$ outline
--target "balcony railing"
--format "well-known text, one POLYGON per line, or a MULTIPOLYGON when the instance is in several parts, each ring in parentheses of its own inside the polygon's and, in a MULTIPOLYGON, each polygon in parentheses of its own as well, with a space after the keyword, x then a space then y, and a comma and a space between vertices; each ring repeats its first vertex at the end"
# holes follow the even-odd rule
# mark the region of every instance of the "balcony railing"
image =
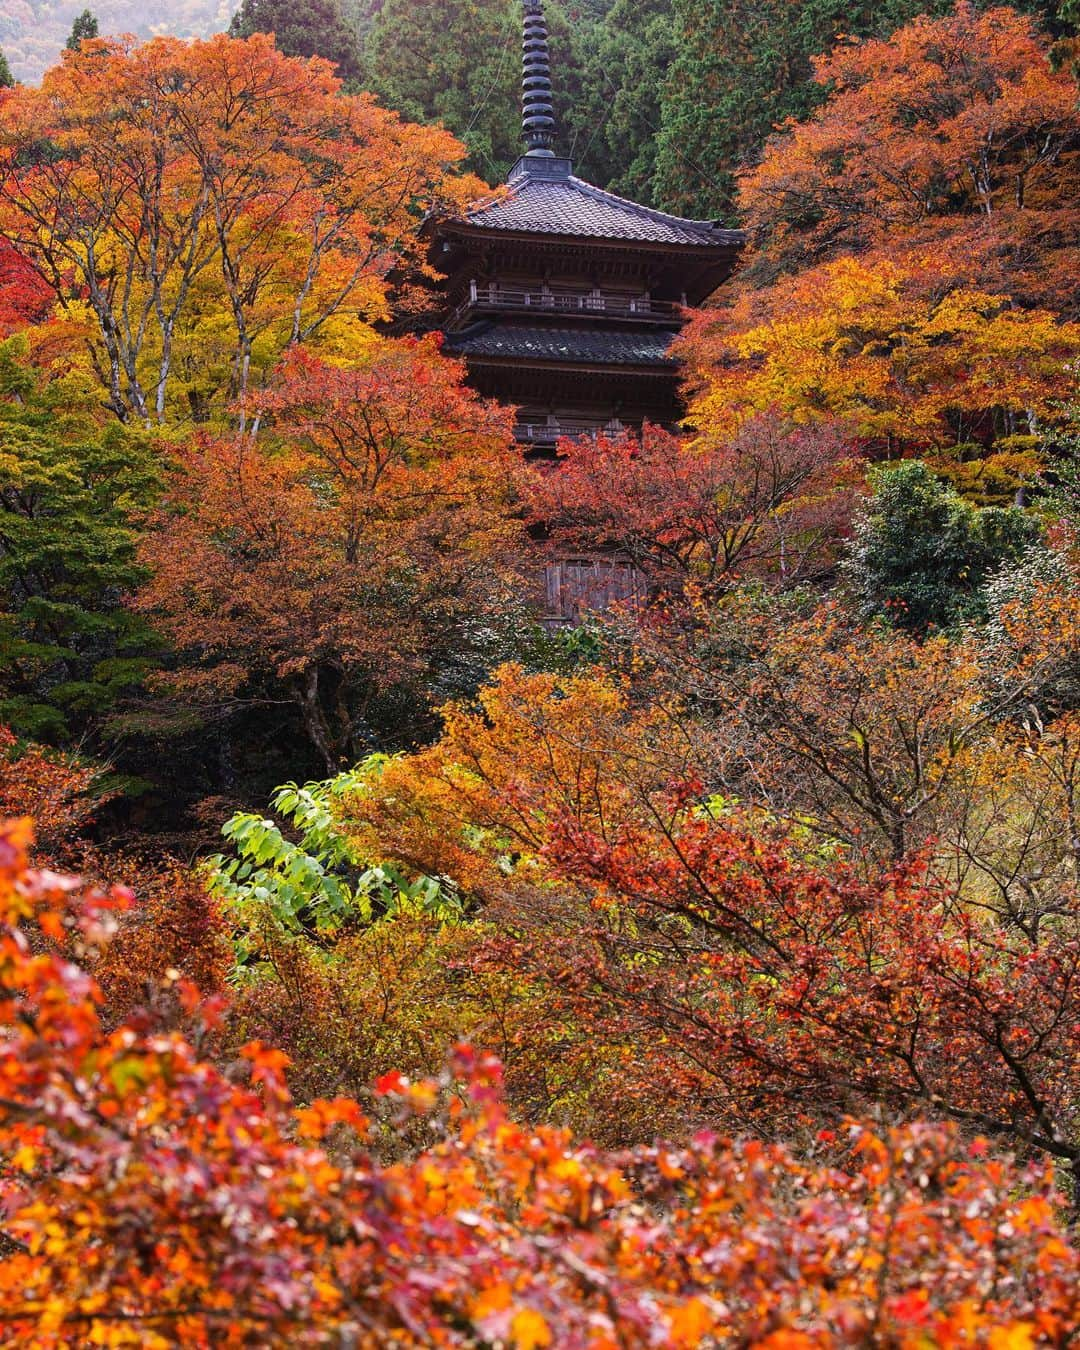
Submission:
POLYGON ((672 302, 658 300, 646 295, 591 293, 548 287, 541 289, 514 288, 494 283, 484 284, 473 281, 470 285, 470 295, 455 310, 454 318, 459 319, 469 312, 502 312, 587 315, 616 320, 649 320, 669 323, 678 320, 680 306, 672 302))
POLYGON ((553 445, 560 439, 602 434, 616 435, 626 428, 616 418, 604 423, 594 420, 562 417, 554 419, 532 421, 520 420, 515 424, 515 439, 522 444, 533 444, 553 445))

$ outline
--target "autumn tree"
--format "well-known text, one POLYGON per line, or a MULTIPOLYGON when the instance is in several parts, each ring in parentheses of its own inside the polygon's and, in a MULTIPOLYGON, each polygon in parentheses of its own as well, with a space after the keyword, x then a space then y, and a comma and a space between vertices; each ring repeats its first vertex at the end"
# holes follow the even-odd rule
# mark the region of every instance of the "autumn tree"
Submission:
POLYGON ((779 418, 763 416, 728 438, 699 445, 650 425, 640 434, 561 442, 557 467, 536 477, 529 493, 533 522, 544 530, 554 550, 619 553, 661 588, 680 590, 690 581, 711 593, 745 576, 770 577, 785 585, 801 581, 828 567, 830 550, 844 525, 852 480, 858 477, 851 447, 829 430, 787 428, 779 418))
POLYGON ((221 37, 188 44, 163 37, 142 45, 92 44, 47 74, 41 88, 22 88, 4 102, 0 123, 3 150, 0 231, 46 277, 69 314, 86 316, 90 355, 110 406, 120 420, 160 421, 179 411, 183 394, 195 419, 204 421, 216 395, 242 396, 255 372, 268 370, 288 343, 343 340, 359 326, 385 315, 391 273, 404 276, 423 259, 414 227, 425 212, 474 193, 470 182, 448 177, 462 150, 442 131, 410 127, 363 96, 345 97, 327 62, 284 57, 262 33, 244 40, 221 37))
POLYGON ((257 417, 273 423, 257 437, 199 441, 179 453, 167 510, 143 541, 140 557, 154 574, 138 599, 186 661, 166 682, 172 694, 225 711, 268 700, 293 706, 322 763, 330 772, 374 745, 376 735, 368 719, 374 700, 389 689, 423 691, 443 662, 476 657, 494 633, 477 621, 510 604, 505 584, 517 531, 510 514, 514 469, 508 414, 463 388, 461 366, 440 356, 436 341, 373 339, 357 364, 344 368, 295 350, 259 403, 257 417))
POLYGON ((1045 724, 1034 718, 998 729, 973 753, 962 791, 953 793, 947 810, 940 813, 933 856, 934 868, 968 905, 989 911, 1004 925, 1017 928, 1036 945, 1042 933, 1071 916, 1071 879, 1077 862, 1078 842, 1070 824, 1076 817, 1080 779, 1080 719, 1071 711, 1045 724))
POLYGON ((233 970, 229 923, 199 868, 163 853, 157 841, 130 849, 88 846, 72 854, 83 875, 126 886, 135 898, 115 916, 115 930, 108 941, 87 954, 86 966, 103 993, 99 1016, 109 1031, 129 1020, 139 1020, 145 1027, 171 1031, 179 1026, 191 1031, 191 1003, 195 989, 203 999, 222 998, 233 970))
POLYGON ((1080 326, 1047 310, 1019 308, 1010 294, 977 292, 943 279, 941 254, 927 253, 915 260, 842 256, 761 289, 746 287, 725 308, 700 311, 680 340, 691 392, 690 415, 694 425, 714 435, 729 434, 748 418, 773 410, 798 423, 838 423, 867 444, 892 453, 910 447, 925 451, 981 442, 983 448, 1021 433, 1037 436, 1045 424, 1064 420, 1061 399, 1066 372, 1080 350, 1080 326))
MULTIPOLYGON (((952 8, 948 0, 922 4, 909 0, 890 0, 884 4, 839 4, 834 0, 813 0, 794 11, 780 4, 719 4, 712 0, 675 0, 673 7, 677 41, 675 58, 662 90, 657 176, 661 191, 670 205, 700 215, 729 214, 737 204, 737 175, 755 163, 774 128, 788 121, 805 121, 828 96, 829 84, 815 79, 815 60, 838 44, 887 39, 892 32, 923 14, 939 19, 952 8)), ((1036 0, 1014 6, 1056 26, 1058 4, 1036 0)))
POLYGON ((49 316, 55 303, 55 294, 26 258, 6 243, 0 246, 0 337, 6 338, 20 329, 43 323, 49 316))
MULTIPOLYGON (((776 729, 762 744, 785 758, 753 766, 759 778, 806 769, 818 777, 818 795, 791 805, 784 825, 767 806, 727 794, 705 729, 674 701, 637 709, 623 688, 597 673, 567 681, 503 671, 477 710, 451 709, 439 744, 386 767, 382 781, 347 806, 358 837, 413 866, 448 875, 477 897, 500 929, 494 958, 549 986, 552 1014, 562 1026, 584 1023, 596 1044, 648 1065, 640 1072, 679 1096, 690 1120, 722 1120, 732 1127, 762 1118, 793 1135, 876 1103, 910 1114, 941 1114, 1076 1166, 1080 1151, 1073 1071, 1080 946, 1072 857, 1067 845, 1050 868, 1051 834, 1069 810, 1075 730, 1049 730, 1028 807, 1042 794, 1054 800, 1032 833, 1017 787, 1025 749, 1014 741, 1010 815, 996 810, 995 842, 987 814, 967 816, 965 837, 982 859, 978 885, 970 856, 964 891, 957 893, 955 841, 934 856, 931 836, 996 756, 1000 774, 1011 734, 990 724, 963 652, 892 638, 901 648, 872 688, 872 673, 889 651, 826 637, 819 666, 789 669, 787 691, 757 678, 751 690, 776 729), (1046 868, 1039 903, 1025 902, 1023 857, 1046 868), (832 835, 807 828, 810 805, 832 835), (823 691, 815 705, 805 704, 812 681, 823 691)), ((814 630, 801 633, 803 666, 814 630)))
POLYGON ((1059 418, 1064 369, 1075 352, 1076 160, 1080 146, 1075 80, 1052 66, 1047 44, 1030 20, 1006 8, 981 12, 963 3, 945 18, 918 18, 889 38, 843 43, 815 66, 826 100, 809 121, 786 126, 770 141, 761 163, 741 176, 740 205, 754 243, 741 286, 722 315, 703 315, 689 344, 697 422, 729 422, 774 404, 800 420, 840 417, 885 445, 939 446, 1039 434, 1044 423, 1059 418))
POLYGON ((989 619, 956 635, 914 633, 880 620, 866 624, 835 598, 821 605, 806 596, 764 598, 737 592, 689 626, 669 624, 638 632, 636 657, 666 699, 676 698, 698 711, 699 776, 726 795, 749 801, 831 846, 839 841, 854 859, 873 868, 929 847, 951 813, 954 793, 963 798, 979 789, 971 780, 972 756, 999 732, 1037 718, 1047 724, 1072 708, 1080 651, 1080 604, 1071 567, 1039 567, 1038 559, 1056 560, 1050 550, 1038 549, 991 576, 979 601, 989 619))
POLYGON ((794 270, 844 254, 888 246, 900 254, 938 244, 940 274, 979 290, 1012 293, 1020 304, 1068 314, 1074 300, 1066 281, 1074 255, 1077 202, 1072 168, 1080 149, 1074 80, 1052 67, 1047 43, 1030 20, 1007 7, 982 11, 962 3, 944 18, 919 17, 887 39, 842 44, 816 63, 815 77, 830 94, 821 109, 804 124, 787 126, 774 138, 760 165, 744 174, 740 198, 749 226, 761 240, 760 267, 794 270))
POLYGON ((77 850, 80 834, 91 824, 96 808, 109 795, 101 766, 70 753, 19 740, 9 727, 3 726, 0 730, 0 810, 6 820, 32 815, 35 820, 36 841, 35 858, 39 865, 63 866, 77 850))

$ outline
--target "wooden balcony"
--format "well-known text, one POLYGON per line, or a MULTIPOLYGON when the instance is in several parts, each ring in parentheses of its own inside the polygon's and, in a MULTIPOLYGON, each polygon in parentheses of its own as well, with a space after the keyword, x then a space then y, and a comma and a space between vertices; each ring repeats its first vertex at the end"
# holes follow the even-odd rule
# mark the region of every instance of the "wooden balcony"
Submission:
POLYGON ((680 321, 681 306, 672 302, 659 300, 647 295, 633 296, 622 294, 589 293, 554 287, 522 289, 495 283, 484 284, 473 281, 470 285, 470 292, 453 313, 450 326, 461 321, 467 315, 506 314, 587 316, 614 322, 647 322, 674 325, 680 321))
POLYGON ((514 434, 518 444, 536 446, 554 446, 560 439, 604 435, 614 436, 627 428, 615 418, 605 423, 596 420, 562 417, 535 421, 519 420, 515 425, 514 434))

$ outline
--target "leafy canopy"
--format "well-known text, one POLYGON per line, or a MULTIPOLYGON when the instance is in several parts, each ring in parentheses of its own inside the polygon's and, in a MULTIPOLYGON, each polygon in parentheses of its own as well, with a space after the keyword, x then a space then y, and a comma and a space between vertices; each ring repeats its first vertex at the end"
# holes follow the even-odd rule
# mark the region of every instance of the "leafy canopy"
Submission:
POLYGON ((917 460, 879 466, 870 472, 871 495, 856 520, 844 572, 863 617, 886 616, 903 627, 921 632, 931 628, 948 629, 968 619, 986 618, 984 586, 989 577, 1011 562, 1015 563, 1040 536, 1039 521, 1018 508, 980 508, 970 504, 917 460))

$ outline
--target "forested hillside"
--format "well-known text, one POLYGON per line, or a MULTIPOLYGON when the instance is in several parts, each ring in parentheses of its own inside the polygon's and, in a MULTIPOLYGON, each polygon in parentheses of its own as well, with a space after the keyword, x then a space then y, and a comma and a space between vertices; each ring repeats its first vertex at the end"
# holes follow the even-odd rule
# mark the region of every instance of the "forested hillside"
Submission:
MULTIPOLYGON (((756 0, 744 5, 707 0, 588 0, 546 6, 559 77, 556 88, 562 147, 587 179, 644 202, 691 214, 733 217, 736 172, 756 158, 769 135, 786 117, 805 117, 821 98, 821 86, 813 80, 813 59, 842 39, 883 36, 922 12, 944 14, 949 0, 904 0, 860 7, 820 0, 795 5, 756 0)), ((440 120, 467 144, 471 168, 490 182, 500 182, 517 156, 517 93, 520 5, 513 0, 361 0, 339 11, 357 43, 346 64, 360 84, 413 120, 440 120)), ((290 29, 285 49, 299 55, 322 54, 341 61, 337 38, 319 48, 319 34, 336 31, 319 5, 283 5, 274 0, 245 0, 238 31, 290 29)), ((1068 5, 1056 0, 1031 0, 1026 7, 1054 38, 1069 34, 1068 5)))
MULTIPOLYGON (((40 80, 0 87, 0 1344, 15 1347, 453 1347, 457 1350, 1051 1350, 1080 1339, 1080 56, 1075 11, 958 4, 913 8, 643 3, 549 10, 561 134, 585 173, 636 197, 738 220, 736 232, 614 202, 541 152, 494 202, 491 186, 518 152, 519 14, 496 0, 386 1, 363 11, 246 0, 227 35, 113 40, 104 9, 40 80), (605 362, 681 389, 683 421, 563 423, 539 446, 513 397, 491 398, 455 347, 453 268, 469 304, 503 305, 540 354, 493 358, 506 381, 547 360, 577 399, 605 362), (546 607, 544 573, 569 563, 630 579, 619 600, 546 607), (654 295, 649 271, 724 279, 697 309, 654 295), (489 224, 529 194, 573 196, 575 216, 489 224), (558 290, 550 257, 583 256, 580 291, 558 290), (574 331, 607 334, 594 368, 573 357, 574 331), (648 363, 621 356, 646 334, 648 363)), ((547 66, 538 10, 529 21, 535 150, 545 149, 547 66)))
MULTIPOLYGON (((806 116, 821 98, 812 61, 842 37, 884 36, 919 12, 945 13, 949 0, 902 0, 859 8, 822 0, 792 6, 761 0, 742 6, 708 0, 557 0, 546 8, 558 70, 557 104, 562 146, 588 180, 640 201, 700 216, 733 216, 736 171, 756 158, 769 135, 785 118, 806 116)), ((93 8, 101 34, 204 36, 229 28, 237 36, 273 31, 287 55, 324 55, 351 87, 368 89, 412 121, 441 122, 465 143, 471 169, 492 184, 502 180, 517 156, 520 3, 515 0, 232 0, 167 0, 137 8, 121 0, 104 0, 93 8)), ((50 5, 34 0, 0 0, 0 43, 15 79, 35 81, 58 56, 83 5, 78 0, 50 5)), ((1025 6, 1055 39, 1071 32, 1068 0, 1030 0, 1025 6)))

